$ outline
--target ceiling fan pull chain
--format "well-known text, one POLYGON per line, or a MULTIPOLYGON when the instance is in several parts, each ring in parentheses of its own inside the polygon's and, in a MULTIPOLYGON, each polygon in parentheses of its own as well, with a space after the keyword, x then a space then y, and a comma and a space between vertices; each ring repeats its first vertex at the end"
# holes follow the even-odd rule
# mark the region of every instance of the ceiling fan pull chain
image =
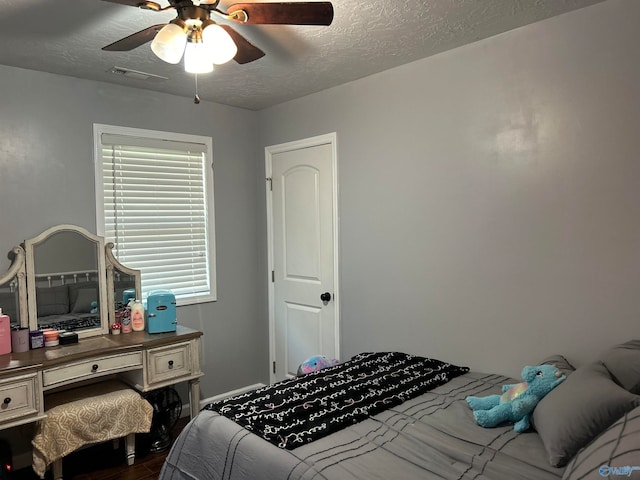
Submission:
POLYGON ((200 102, 200 98, 198 94, 198 73, 194 74, 195 78, 195 93, 194 102, 195 104, 199 104, 200 102))

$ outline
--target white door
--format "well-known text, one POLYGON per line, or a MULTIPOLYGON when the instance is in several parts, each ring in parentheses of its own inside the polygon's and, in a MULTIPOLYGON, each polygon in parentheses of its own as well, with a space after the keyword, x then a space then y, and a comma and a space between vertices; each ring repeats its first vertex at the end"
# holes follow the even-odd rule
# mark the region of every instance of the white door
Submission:
POLYGON ((295 375, 299 364, 312 355, 321 354, 331 358, 339 358, 339 323, 337 296, 337 215, 336 142, 335 133, 305 140, 266 148, 267 196, 269 226, 271 282, 269 291, 270 311, 270 338, 271 382, 295 375))

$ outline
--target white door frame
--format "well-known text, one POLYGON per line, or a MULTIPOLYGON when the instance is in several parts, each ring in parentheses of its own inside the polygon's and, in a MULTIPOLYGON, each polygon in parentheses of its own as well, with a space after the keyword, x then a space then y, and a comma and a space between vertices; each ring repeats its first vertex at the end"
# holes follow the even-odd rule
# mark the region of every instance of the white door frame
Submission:
POLYGON ((272 156, 279 153, 322 145, 331 144, 332 162, 333 213, 334 287, 333 297, 331 303, 335 310, 335 346, 336 358, 340 358, 340 325, 339 262, 339 235, 338 228, 339 222, 338 207, 337 136, 334 132, 326 134, 291 142, 265 147, 266 198, 267 216, 268 262, 268 305, 269 327, 269 373, 270 383, 274 383, 275 377, 272 367, 276 359, 274 283, 272 279, 272 273, 274 269, 273 217, 272 193, 271 188, 272 166, 272 156))

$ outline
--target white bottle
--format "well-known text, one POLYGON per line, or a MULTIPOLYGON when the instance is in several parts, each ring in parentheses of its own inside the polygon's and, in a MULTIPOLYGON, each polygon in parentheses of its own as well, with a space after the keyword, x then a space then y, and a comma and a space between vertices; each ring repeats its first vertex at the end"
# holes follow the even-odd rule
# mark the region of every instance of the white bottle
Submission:
POLYGON ((136 299, 131 307, 131 323, 133 331, 143 331, 145 328, 145 310, 143 305, 140 300, 136 299))

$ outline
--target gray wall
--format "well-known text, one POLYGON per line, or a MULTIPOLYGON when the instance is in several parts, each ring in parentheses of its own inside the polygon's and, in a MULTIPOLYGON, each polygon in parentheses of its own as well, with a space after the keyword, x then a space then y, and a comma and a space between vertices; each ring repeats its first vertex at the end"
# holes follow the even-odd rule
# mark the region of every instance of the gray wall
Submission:
MULTIPOLYGON (((204 331, 202 394, 204 398, 239 387, 267 380, 268 328, 265 313, 265 287, 266 265, 262 265, 258 257, 264 234, 258 213, 261 209, 263 180, 256 174, 262 155, 252 134, 258 130, 255 112, 204 102, 197 106, 189 99, 66 77, 0 66, 0 206, 0 253, 3 257, 13 246, 53 225, 63 223, 75 224, 96 232, 92 127, 96 123, 207 135, 213 137, 218 295, 218 302, 178 308, 179 323, 204 331)), ((0 270, 4 271, 9 265, 8 259, 0 262, 0 270)))
POLYGON ((74 223, 95 232, 92 123, 100 123, 210 135, 214 141, 218 302, 179 308, 180 323, 204 330, 202 397, 267 380, 266 260, 263 147, 335 131, 338 135, 342 333, 343 357, 371 349, 396 349, 429 355, 481 369, 516 375, 522 365, 560 351, 579 364, 611 344, 638 335, 640 268, 638 199, 640 188, 638 84, 640 80, 639 33, 635 20, 640 17, 640 1, 612 0, 257 113, 205 102, 196 107, 189 99, 0 66, 0 253, 57 223, 74 223))
POLYGON ((611 0, 260 112, 261 143, 266 146, 335 131, 338 136, 342 334, 343 359, 361 351, 394 349, 432 356, 479 369, 517 375, 524 364, 539 362, 546 354, 562 353, 579 365, 609 346, 640 335, 640 213, 639 109, 640 57, 639 1, 611 0))

